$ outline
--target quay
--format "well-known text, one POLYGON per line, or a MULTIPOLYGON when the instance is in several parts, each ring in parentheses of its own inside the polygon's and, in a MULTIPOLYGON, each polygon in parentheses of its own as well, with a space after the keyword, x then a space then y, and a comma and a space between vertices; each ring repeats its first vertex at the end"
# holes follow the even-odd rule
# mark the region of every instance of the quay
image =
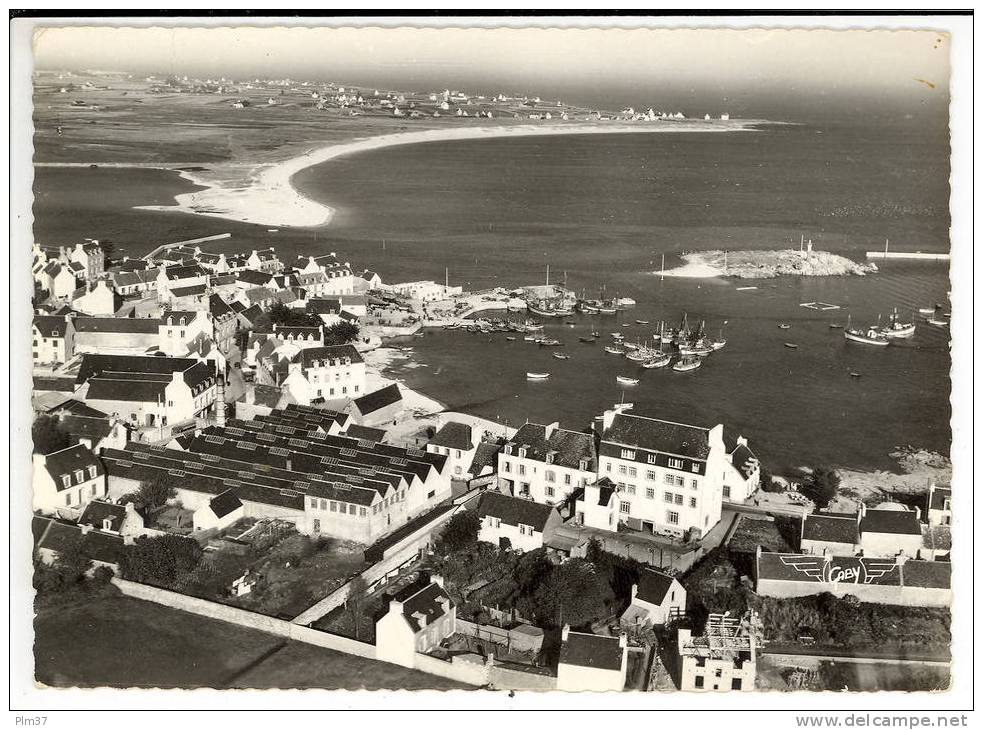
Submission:
POLYGON ((950 254, 944 253, 903 252, 902 252, 866 251, 866 259, 879 259, 883 260, 902 259, 934 261, 940 262, 950 260, 950 254))
POLYGON ((162 253, 170 249, 185 246, 194 246, 202 243, 230 238, 232 233, 224 233, 161 245, 155 248, 149 253, 142 257, 142 259, 149 262, 162 253))

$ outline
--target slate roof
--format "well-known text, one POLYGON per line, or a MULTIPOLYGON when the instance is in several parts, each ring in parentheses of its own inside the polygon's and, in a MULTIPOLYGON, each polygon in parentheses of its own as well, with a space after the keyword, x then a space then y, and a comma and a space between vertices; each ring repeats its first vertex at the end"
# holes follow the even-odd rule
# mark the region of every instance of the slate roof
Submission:
POLYGON ((338 314, 341 310, 341 301, 337 298, 308 298, 306 304, 306 312, 319 315, 324 314, 338 314))
POLYGON ((468 473, 475 477, 479 476, 485 467, 490 467, 493 474, 496 470, 497 466, 497 457, 503 446, 496 442, 482 441, 478 446, 469 468, 468 473))
POLYGON ((809 540, 855 545, 859 543, 859 530, 856 517, 849 515, 837 516, 829 515, 809 514, 804 517, 804 523, 802 529, 802 539, 809 540))
POLYGON ((466 451, 473 449, 472 438, 472 429, 470 425, 453 421, 449 421, 442 426, 437 432, 434 437, 428 444, 431 445, 466 451))
POLYGON ((109 435, 112 429, 112 423, 107 417, 96 417, 72 415, 66 415, 59 418, 59 427, 65 432, 77 438, 87 438, 97 442, 109 435))
POLYGON ((134 334, 158 334, 158 329, 161 323, 161 319, 151 318, 107 317, 76 317, 75 322, 76 332, 134 334))
POLYGON ((278 387, 270 385, 256 384, 254 387, 254 404, 271 408, 276 408, 281 396, 281 392, 278 387))
POLYGON ((33 325, 38 331, 41 337, 50 338, 63 338, 68 324, 63 316, 40 315, 33 318, 33 325))
MULTIPOLYGON (((83 357, 76 380, 80 385, 96 376, 118 379, 155 381, 161 379, 153 376, 166 375, 168 380, 173 372, 182 372, 185 383, 193 390, 215 376, 213 369, 207 362, 201 362, 196 359, 148 356, 113 355, 91 354, 86 353, 83 357)), ((94 397, 90 387, 89 398, 94 397)))
POLYGON ((611 427, 605 430, 602 436, 602 440, 629 446, 697 459, 706 459, 710 452, 709 437, 709 429, 630 414, 620 413, 614 416, 611 427))
POLYGON ((478 507, 478 516, 482 519, 486 516, 490 516, 500 519, 503 523, 513 526, 521 524, 530 526, 539 532, 543 531, 550 517, 556 511, 554 507, 496 492, 486 492, 481 496, 478 507))
MULTIPOLYGON (((106 473, 99 459, 84 445, 77 444, 45 456, 45 468, 53 480, 57 491, 61 491, 66 488, 62 482, 62 475, 72 475, 75 470, 81 469, 85 472, 83 481, 89 480, 88 467, 95 466, 97 471, 97 476, 106 473)), ((78 486, 75 479, 70 486, 78 486)))
POLYGON ((83 535, 82 530, 78 525, 51 520, 48 525, 38 543, 38 547, 51 550, 55 552, 61 552, 75 545, 80 540, 81 553, 89 559, 109 564, 119 564, 124 548, 124 541, 122 536, 104 532, 92 530, 83 535))
POLYGON ((518 456, 520 448, 525 448, 525 458, 546 463, 548 452, 554 452, 552 463, 560 466, 579 470, 581 459, 587 459, 587 471, 593 471, 596 467, 596 452, 594 439, 591 434, 576 432, 556 427, 547 439, 547 427, 539 424, 528 423, 523 425, 509 441, 513 448, 511 452, 512 456, 518 456))
POLYGON ((390 385, 363 396, 354 400, 355 405, 360 413, 363 415, 371 414, 385 407, 402 401, 402 396, 397 384, 394 383, 390 385))
POLYGON ((60 415, 68 415, 92 418, 107 418, 108 414, 93 407, 81 401, 73 399, 69 399, 49 410, 49 413, 54 413, 60 415))
POLYGON ((559 663, 564 664, 605 670, 620 671, 623 653, 618 637, 607 637, 570 631, 566 641, 562 643, 560 652, 559 663))
POLYGON ((918 518, 913 511, 901 511, 868 509, 860 524, 861 533, 901 534, 920 535, 921 529, 918 518))
POLYGON ((734 449, 731 455, 731 463, 738 471, 746 477, 751 472, 757 464, 757 458, 751 450, 745 445, 741 444, 734 449))
POLYGON ((362 440, 367 440, 376 442, 380 442, 384 440, 386 435, 385 431, 381 429, 372 428, 355 424, 350 424, 345 431, 345 435, 362 440))
POLYGON ((205 294, 208 290, 207 284, 197 284, 192 286, 171 288, 170 292, 173 297, 177 298, 189 296, 195 296, 205 294))
POLYGON ((302 366, 305 370, 313 366, 314 361, 332 360, 337 361, 346 357, 350 359, 352 364, 355 364, 364 362, 363 358, 354 346, 350 345, 335 345, 333 346, 327 346, 306 348, 302 350, 297 354, 297 358, 302 364, 302 366))
POLYGON ((951 534, 951 527, 947 525, 937 525, 935 526, 926 526, 923 535, 923 544, 926 548, 936 550, 951 550, 952 543, 951 534))
POLYGON ((422 587, 418 584, 412 584, 397 593, 393 599, 402 602, 404 616, 415 633, 424 629, 445 614, 443 603, 439 599, 443 598, 449 601, 449 596, 440 586, 434 583, 429 583, 422 587), (415 613, 422 614, 425 618, 425 625, 421 626, 413 615, 415 613))
POLYGON ((242 282, 256 285, 258 287, 264 287, 276 278, 273 274, 251 269, 244 269, 236 272, 237 279, 242 282))
POLYGON ((97 529, 104 529, 104 523, 107 519, 111 521, 111 530, 119 531, 127 513, 126 506, 100 500, 90 500, 78 520, 78 524, 89 525, 97 529))
POLYGON ((275 292, 269 288, 263 287, 255 287, 245 291, 244 296, 251 304, 250 308, 258 306, 259 303, 271 299, 275 298, 275 292))
POLYGON ((89 380, 89 388, 85 398, 92 400, 98 400, 143 403, 155 403, 160 402, 164 399, 167 385, 171 382, 170 377, 165 380, 159 379, 147 379, 132 375, 126 375, 118 377, 108 377, 98 376, 89 380))
POLYGON ((644 569, 640 572, 637 593, 637 597, 641 600, 657 606, 661 604, 671 589, 674 579, 673 577, 659 571, 648 569, 644 569))
POLYGON ((950 589, 951 585, 951 563, 944 561, 920 561, 910 560, 905 562, 902 568, 905 586, 910 587, 950 589))
POLYGON ((72 393, 75 388, 75 379, 68 377, 55 377, 33 376, 33 391, 50 391, 72 393))
POLYGON ((224 517, 243 506, 239 498, 235 489, 230 489, 212 498, 209 503, 209 507, 216 517, 220 518, 224 517))
POLYGON ((234 313, 234 310, 219 296, 216 294, 209 297, 209 306, 210 312, 215 319, 220 318, 234 313))
POLYGON ((185 265, 169 266, 164 269, 167 280, 173 281, 198 277, 208 277, 209 273, 196 263, 185 265))

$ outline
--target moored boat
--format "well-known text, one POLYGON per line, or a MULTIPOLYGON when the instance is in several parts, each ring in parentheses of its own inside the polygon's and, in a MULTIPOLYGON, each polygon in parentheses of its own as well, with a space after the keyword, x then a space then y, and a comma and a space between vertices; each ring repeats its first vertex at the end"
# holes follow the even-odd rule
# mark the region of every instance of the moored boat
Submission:
POLYGON ((667 354, 661 354, 642 363, 642 367, 647 369, 660 368, 668 365, 671 361, 671 356, 667 354))
POLYGON ((590 336, 584 337, 586 336, 582 336, 578 338, 580 342, 588 343, 592 343, 596 341, 595 337, 590 336))
POLYGON ((785 341, 784 345, 786 348, 793 349, 797 349, 798 345, 794 343, 786 342, 785 341))
POLYGON ((569 359, 569 355, 564 354, 556 352, 555 351, 552 355, 552 356, 557 359, 564 360, 569 359))
POLYGON ((539 372, 527 372, 526 377, 530 380, 542 380, 547 379, 551 376, 549 373, 539 372))
POLYGON ((673 364, 672 369, 678 372, 685 372, 697 369, 702 366, 702 360, 695 356, 688 356, 679 359, 673 364))
POLYGON ((617 382, 622 385, 630 386, 637 385, 639 381, 637 378, 633 378, 625 376, 617 376, 617 382))
POLYGON ((915 334, 916 326, 914 322, 906 323, 900 322, 898 317, 897 308, 895 308, 890 318, 888 325, 881 330, 883 334, 892 339, 906 339, 911 337, 915 334))
POLYGON ((626 350, 623 348, 612 346, 605 346, 604 351, 610 354, 620 355, 625 354, 626 350))
POLYGON ((948 321, 934 316, 926 320, 928 324, 937 327, 942 328, 948 326, 948 321))
POLYGON ((878 346, 887 346, 891 341, 876 327, 870 327, 865 330, 853 328, 849 324, 844 331, 844 336, 846 340, 863 344, 878 346))

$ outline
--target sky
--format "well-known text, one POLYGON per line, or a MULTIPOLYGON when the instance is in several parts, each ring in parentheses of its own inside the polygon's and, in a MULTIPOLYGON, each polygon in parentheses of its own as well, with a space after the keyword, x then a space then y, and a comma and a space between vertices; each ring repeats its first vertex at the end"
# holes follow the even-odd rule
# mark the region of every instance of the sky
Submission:
POLYGON ((517 92, 584 103, 639 102, 654 94, 681 100, 693 95, 740 104, 743 98, 820 100, 824 97, 918 100, 945 97, 949 79, 949 39, 943 34, 927 31, 788 29, 733 29, 385 28, 268 27, 262 28, 123 28, 73 27, 45 29, 35 36, 35 67, 44 70, 96 69, 242 78, 287 76, 298 79, 327 80, 405 90, 427 90, 447 87, 475 93, 517 92))

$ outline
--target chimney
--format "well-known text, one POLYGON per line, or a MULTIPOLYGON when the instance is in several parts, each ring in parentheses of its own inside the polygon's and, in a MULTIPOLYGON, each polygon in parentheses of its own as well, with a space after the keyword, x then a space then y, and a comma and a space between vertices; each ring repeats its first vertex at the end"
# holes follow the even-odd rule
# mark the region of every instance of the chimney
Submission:
POLYGON ((638 585, 637 583, 633 583, 631 589, 631 601, 633 602, 637 596, 638 589, 638 585))
POLYGON ((224 377, 220 376, 217 379, 217 386, 215 407, 216 411, 216 425, 219 427, 224 427, 226 422, 225 384, 224 377))
POLYGON ((921 508, 917 506, 915 506, 914 511, 915 511, 916 519, 920 521, 921 519, 921 508))
POLYGON ((132 535, 123 535, 122 537, 124 545, 133 545, 134 543, 134 539, 132 535))
POLYGON ((737 445, 742 446, 747 446, 748 442, 746 438, 742 436, 738 436, 737 441, 737 445))
POLYGON ((133 502, 126 502, 125 505, 125 511, 129 514, 131 514, 135 512, 135 508, 133 502))
POLYGON ((569 636, 570 628, 569 624, 564 624, 562 628, 561 635, 561 641, 566 642, 569 636))
POLYGON ((92 530, 91 525, 85 524, 81 524, 82 525, 79 525, 82 536, 87 534, 92 530))
POLYGON ((403 605, 401 601, 394 600, 390 600, 389 605, 388 614, 397 614, 401 615, 403 612, 403 605))
POLYGON ((619 636, 619 646, 623 649, 627 649, 627 634, 622 632, 619 636))
POLYGON ((416 622, 419 627, 423 628, 427 626, 427 615, 419 611, 415 611, 417 612, 413 612, 412 617, 416 622))
POLYGON ((858 503, 858 524, 865 518, 867 510, 866 505, 862 501, 858 503))
POLYGON ((555 421, 545 426, 545 437, 547 440, 551 438, 554 433, 555 433, 559 426, 559 422, 555 421))
POLYGON ((442 576, 434 574, 430 576, 430 582, 437 585, 442 588, 444 587, 444 580, 442 576))

